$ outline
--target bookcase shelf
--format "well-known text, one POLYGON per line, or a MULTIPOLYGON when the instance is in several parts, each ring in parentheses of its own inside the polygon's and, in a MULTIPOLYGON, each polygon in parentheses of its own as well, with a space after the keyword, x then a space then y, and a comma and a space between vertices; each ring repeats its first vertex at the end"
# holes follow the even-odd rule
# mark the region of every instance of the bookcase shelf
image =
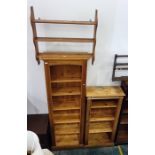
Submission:
POLYGON ((117 100, 104 100, 106 101, 102 100, 103 101, 98 100, 94 100, 92 103, 91 109, 104 108, 116 108, 117 106, 117 100))
POLYGON ((113 121, 115 118, 113 116, 109 116, 107 117, 102 117, 104 118, 98 117, 90 118, 90 122, 96 122, 109 121, 113 121))
POLYGON ((57 111, 72 110, 80 110, 81 107, 80 102, 80 96, 64 96, 58 97, 60 96, 57 96, 53 97, 53 111, 57 111))
POLYGON ((79 87, 67 87, 65 88, 60 88, 53 90, 52 94, 50 95, 55 96, 70 96, 75 95, 73 96, 77 95, 81 95, 81 91, 79 87))
POLYGON ((80 128, 79 123, 74 123, 70 124, 63 124, 55 125, 55 134, 58 135, 74 134, 79 134, 80 132, 80 128))
POLYGON ((113 143, 111 139, 109 134, 107 133, 94 133, 96 134, 92 133, 94 134, 89 134, 88 141, 88 145, 98 146, 113 145, 113 143))
POLYGON ((65 134, 67 135, 56 135, 56 146, 60 147, 61 146, 74 146, 79 145, 79 134, 75 134, 69 135, 65 134))
POLYGON ((72 110, 79 110, 81 108, 77 105, 74 105, 74 103, 70 104, 72 105, 65 105, 64 107, 63 103, 61 106, 53 106, 53 111, 59 111, 72 110))
POLYGON ((72 123, 76 123, 80 122, 80 111, 78 110, 69 110, 71 111, 67 110, 69 111, 55 111, 53 112, 53 116, 55 124, 72 123))
POLYGON ((112 122, 96 122, 98 123, 94 122, 96 123, 90 123, 89 126, 89 133, 101 133, 108 132, 112 132, 112 122))
POLYGON ((69 83, 76 82, 74 83, 78 82, 82 82, 82 79, 78 78, 69 78, 71 79, 65 78, 59 78, 61 79, 57 79, 51 80, 51 83, 69 83))

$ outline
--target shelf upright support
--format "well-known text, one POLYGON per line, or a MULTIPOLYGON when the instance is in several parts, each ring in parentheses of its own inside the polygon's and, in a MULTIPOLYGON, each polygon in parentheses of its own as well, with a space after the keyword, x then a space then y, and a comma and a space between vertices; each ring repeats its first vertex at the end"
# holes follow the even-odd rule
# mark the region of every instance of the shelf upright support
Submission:
POLYGON ((33 41, 35 48, 35 56, 38 63, 39 65, 40 63, 40 61, 38 57, 39 51, 38 42, 36 40, 37 36, 37 32, 36 28, 35 19, 33 7, 31 5, 30 12, 30 17, 32 29, 33 35, 33 41))
POLYGON ((93 47, 92 60, 92 64, 94 64, 95 58, 95 54, 96 40, 96 36, 98 24, 98 11, 96 8, 95 15, 95 22, 96 24, 94 26, 94 30, 93 39, 94 37, 93 47))

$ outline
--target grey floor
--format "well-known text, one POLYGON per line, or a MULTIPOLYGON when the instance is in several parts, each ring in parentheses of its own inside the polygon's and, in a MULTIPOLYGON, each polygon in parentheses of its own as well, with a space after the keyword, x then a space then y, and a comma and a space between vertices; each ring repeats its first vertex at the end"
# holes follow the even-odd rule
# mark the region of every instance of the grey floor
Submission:
MULTIPOLYGON (((76 149, 68 150, 54 151, 53 153, 56 155, 121 155, 117 146, 113 146, 115 147, 110 147, 98 148, 94 148, 76 149)), ((120 145, 123 155, 128 155, 128 145, 120 145)))

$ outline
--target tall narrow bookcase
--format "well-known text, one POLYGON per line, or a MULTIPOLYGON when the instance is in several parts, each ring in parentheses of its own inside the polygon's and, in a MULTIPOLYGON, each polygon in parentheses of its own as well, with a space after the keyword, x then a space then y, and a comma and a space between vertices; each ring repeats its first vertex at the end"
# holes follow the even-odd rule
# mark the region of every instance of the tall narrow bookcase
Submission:
POLYGON ((110 146, 114 145, 114 141, 118 122, 120 112, 123 98, 124 94, 121 88, 119 87, 87 87, 87 91, 86 93, 87 99, 86 118, 85 138, 85 144, 88 146, 110 146))
POLYGON ((53 148, 60 147, 71 147, 82 146, 83 144, 83 138, 84 130, 83 126, 84 122, 84 111, 85 107, 84 102, 85 91, 86 71, 86 60, 80 60, 82 59, 78 60, 68 60, 66 61, 60 60, 45 62, 46 85, 47 89, 48 99, 48 105, 52 136, 52 144, 53 148))
POLYGON ((46 82, 47 95, 49 116, 51 130, 52 146, 53 149, 61 148, 65 148, 80 147, 84 145, 84 139, 83 141, 84 133, 84 128, 85 106, 85 99, 86 87, 85 89, 86 80, 87 60, 92 57, 92 63, 94 62, 95 56, 96 34, 98 22, 97 13, 97 9, 95 15, 95 21, 77 21, 55 20, 51 20, 35 19, 34 14, 33 7, 31 7, 31 22, 33 34, 33 40, 36 52, 35 51, 36 56, 36 60, 40 63, 40 59, 44 61, 45 74, 46 82), (83 25, 87 25, 94 26, 93 38, 71 38, 41 37, 37 37, 36 23, 55 24, 62 24, 83 25), (93 45, 91 53, 85 52, 39 52, 38 42, 70 42, 92 43, 93 45))

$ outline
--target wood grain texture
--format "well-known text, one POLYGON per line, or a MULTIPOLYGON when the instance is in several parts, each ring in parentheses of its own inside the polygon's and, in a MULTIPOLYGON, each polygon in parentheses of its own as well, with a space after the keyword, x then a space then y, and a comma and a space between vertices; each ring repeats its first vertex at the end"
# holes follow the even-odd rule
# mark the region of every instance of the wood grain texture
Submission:
POLYGON ((37 42, 67 42, 82 43, 91 43, 95 41, 95 39, 93 38, 65 38, 61 37, 63 38, 51 37, 37 37, 33 39, 37 42))
POLYGON ((79 135, 77 134, 69 135, 65 134, 67 135, 56 135, 56 146, 70 146, 79 145, 79 135))
POLYGON ((108 145, 112 145, 113 144, 111 140, 110 139, 110 135, 109 137, 108 133, 97 133, 93 134, 89 134, 89 139, 88 137, 89 141, 88 139, 88 145, 98 146, 102 146, 100 145, 104 146, 110 144, 108 145))
POLYGON ((32 22, 37 23, 42 23, 57 24, 66 24, 81 25, 96 25, 96 22, 94 21, 76 21, 62 20, 54 20, 40 19, 36 19, 32 22))
POLYGON ((90 123, 89 126, 89 133, 101 133, 108 132, 112 132, 112 127, 113 123, 110 121, 111 122, 108 121, 106 122, 98 122, 90 123))
POLYGON ((80 132, 80 126, 78 122, 77 124, 75 123, 73 124, 63 124, 55 125, 55 134, 58 135, 75 134, 79 134, 80 132))
POLYGON ((51 52, 42 52, 44 53, 39 53, 38 55, 38 59, 46 61, 48 60, 52 61, 50 60, 73 60, 71 61, 76 60, 89 60, 87 59, 91 58, 92 54, 90 53, 82 52, 84 53, 78 52, 80 53, 75 52, 77 53, 72 52, 70 53, 65 52, 61 53, 57 52, 59 53, 51 52))
POLYGON ((102 86, 104 87, 96 86, 97 87, 93 86, 89 86, 88 88, 87 86, 86 92, 86 96, 92 98, 90 97, 96 98, 100 98, 100 97, 102 98, 118 97, 116 98, 121 97, 125 96, 125 95, 121 88, 117 86, 102 86))

